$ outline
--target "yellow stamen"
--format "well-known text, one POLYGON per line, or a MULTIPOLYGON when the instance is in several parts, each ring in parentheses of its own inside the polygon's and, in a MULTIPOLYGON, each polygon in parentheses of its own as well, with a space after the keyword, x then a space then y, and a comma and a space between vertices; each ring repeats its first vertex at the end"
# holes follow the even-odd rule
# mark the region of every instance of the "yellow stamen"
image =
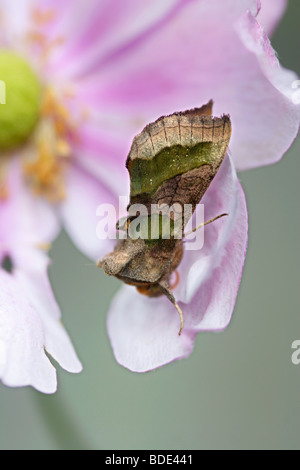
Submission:
POLYGON ((43 47, 45 46, 47 42, 47 38, 44 33, 41 32, 36 30, 30 30, 26 35, 26 37, 29 42, 36 44, 43 47))
POLYGON ((3 201, 7 200, 9 194, 8 192, 8 188, 6 184, 5 183, 1 183, 0 186, 0 201, 3 201))
POLYGON ((40 243, 35 247, 38 249, 42 251, 48 252, 51 249, 52 245, 51 243, 43 242, 45 243, 40 243))
POLYGON ((65 194, 63 177, 62 172, 62 166, 59 160, 47 147, 45 143, 41 143, 38 149, 38 154, 36 160, 26 163, 24 168, 25 174, 33 190, 37 194, 42 195, 52 202, 57 202, 64 198, 65 194))
POLYGON ((34 46, 39 51, 40 55, 40 59, 45 61, 49 56, 55 48, 59 47, 65 40, 64 36, 59 36, 51 38, 47 35, 43 33, 43 29, 47 23, 51 23, 57 16, 57 11, 54 9, 42 9, 37 7, 33 9, 31 14, 32 20, 32 30, 28 31, 26 35, 26 39, 30 46, 34 46))
POLYGON ((46 89, 44 95, 43 100, 41 106, 41 114, 45 116, 49 116, 55 112, 55 97, 53 91, 50 89, 46 89))
POLYGON ((5 157, 0 163, 0 201, 2 202, 8 199, 9 195, 9 191, 8 186, 6 181, 7 173, 7 167, 8 161, 5 157))
POLYGON ((56 149, 58 154, 59 155, 63 157, 67 157, 69 156, 71 152, 71 148, 68 142, 62 139, 57 141, 56 149))
POLYGON ((52 202, 59 202, 65 198, 65 188, 64 183, 66 167, 72 150, 69 141, 74 134, 74 127, 67 109, 60 103, 59 99, 51 89, 45 90, 43 101, 41 105, 41 119, 34 136, 34 142, 36 151, 30 158, 27 158, 24 164, 24 171, 26 178, 34 193, 45 197, 52 202))
POLYGON ((51 22, 55 19, 57 15, 55 10, 53 9, 43 10, 37 7, 35 8, 34 8, 32 12, 32 16, 33 22, 39 25, 43 25, 51 22))

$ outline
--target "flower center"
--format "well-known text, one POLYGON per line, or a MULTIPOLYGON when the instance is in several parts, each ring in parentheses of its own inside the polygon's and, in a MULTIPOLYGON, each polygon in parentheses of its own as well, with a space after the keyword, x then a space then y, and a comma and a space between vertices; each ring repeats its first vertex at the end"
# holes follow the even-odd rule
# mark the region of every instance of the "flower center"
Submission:
POLYGON ((29 65, 24 59, 13 53, 8 51, 0 50, 0 88, 1 92, 0 97, 0 156, 4 152, 12 150, 18 147, 26 141, 35 127, 38 120, 41 95, 41 86, 36 75, 29 65))
POLYGON ((72 97, 67 90, 61 94, 42 84, 27 62, 22 58, 11 52, 0 50, 0 104, 0 145, 0 200, 9 197, 5 183, 7 162, 12 154, 21 147, 20 156, 25 179, 29 187, 34 194, 41 196, 53 203, 59 202, 65 198, 65 171, 70 159, 71 151, 70 143, 75 137, 75 125, 66 107, 62 104, 65 99, 72 97))

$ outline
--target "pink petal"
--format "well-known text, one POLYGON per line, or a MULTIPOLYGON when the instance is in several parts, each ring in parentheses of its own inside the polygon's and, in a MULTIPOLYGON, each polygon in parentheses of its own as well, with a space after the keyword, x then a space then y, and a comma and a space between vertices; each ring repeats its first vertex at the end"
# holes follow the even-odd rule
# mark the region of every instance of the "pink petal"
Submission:
POLYGON ((0 250, 9 251, 16 249, 24 249, 30 247, 36 247, 42 244, 47 244, 52 242, 59 232, 59 222, 54 210, 46 201, 33 195, 25 185, 19 162, 18 158, 11 162, 6 179, 8 195, 6 199, 0 201, 0 250))
POLYGON ((182 263, 178 269, 181 281, 173 293, 178 300, 184 300, 180 304, 184 313, 185 327, 179 338, 178 333, 180 324, 178 314, 170 302, 164 298, 151 299, 140 295, 134 287, 124 286, 117 295, 110 306, 107 323, 109 336, 116 359, 120 364, 136 372, 144 372, 161 366, 174 360, 185 357, 191 353, 196 333, 201 330, 219 330, 228 325, 232 314, 244 262, 247 240, 247 213, 244 195, 230 160, 226 159, 203 200, 207 217, 228 211, 230 215, 206 227, 204 248, 198 252, 193 251, 185 252, 182 263))
POLYGON ((3 383, 8 386, 17 387, 30 385, 43 393, 54 393, 56 390, 56 372, 46 355, 44 349, 44 336, 42 323, 37 313, 22 290, 22 285, 10 275, 1 270, 0 272, 0 378, 3 383))
MULTIPOLYGON (((63 20, 60 19, 59 26, 56 30, 57 35, 62 35, 65 39, 64 45, 56 56, 52 67, 65 77, 72 77, 88 70, 95 61, 100 62, 104 61, 106 57, 114 54, 116 50, 125 46, 164 17, 172 7, 181 1, 175 0, 166 0, 162 2, 158 0, 145 0, 141 2, 137 0, 126 0, 126 2, 115 0, 88 0, 84 2, 80 0, 75 0, 67 3, 69 8, 63 10, 63 20)), ((60 5, 56 4, 53 8, 60 13, 60 5)))
POLYGON ((123 286, 115 297, 110 307, 107 323, 108 333, 116 360, 125 367, 135 372, 145 372, 159 367, 177 359, 188 356, 192 351, 195 334, 192 330, 178 337, 179 323, 177 313, 166 298, 153 299, 144 298, 133 287, 123 286))
POLYGON ((119 154, 122 162, 133 137, 146 124, 165 114, 202 105, 211 98, 215 101, 214 114, 230 113, 233 125, 231 147, 233 158, 238 169, 245 169, 273 163, 279 160, 289 147, 297 135, 300 119, 300 106, 294 105, 292 97, 292 83, 296 76, 281 68, 270 44, 254 17, 258 11, 257 2, 225 0, 205 2, 199 1, 186 2, 156 28, 106 63, 98 73, 95 63, 95 73, 78 82, 77 100, 108 115, 118 115, 127 126, 118 126, 116 134, 123 138, 124 151, 119 154))
POLYGON ((9 0, 0 0, 1 25, 1 29, 4 33, 6 39, 9 44, 13 46, 17 44, 17 43, 28 28, 30 24, 30 11, 33 1, 31 0, 23 0, 20 2, 13 2, 9 0))
MULTIPOLYGON (((218 228, 210 226, 206 227, 205 235, 206 239, 210 239, 212 229, 218 231, 217 246, 212 249, 211 259, 208 265, 205 252, 204 259, 208 268, 205 276, 200 263, 201 254, 186 277, 187 293, 186 298, 188 303, 181 306, 187 317, 186 326, 194 331, 218 331, 227 327, 230 322, 242 273, 247 244, 247 231, 248 227, 245 197, 241 186, 237 182, 235 198, 228 207, 229 216, 222 231, 219 223, 218 228), (199 277, 202 282, 194 281, 199 277), (190 281, 192 285, 189 287, 190 281)), ((213 182, 213 186, 207 195, 211 195, 212 191, 218 192, 219 203, 221 202, 223 185, 220 192, 216 186, 220 177, 213 182)), ((211 203, 204 199, 203 203, 207 206, 211 203)), ((221 218, 219 222, 225 223, 221 218)), ((215 204, 218 199, 215 197, 215 204)))
MULTIPOLYGON (((294 96, 295 90, 292 86, 297 77, 294 72, 281 68, 270 42, 259 23, 248 13, 242 17, 236 26, 237 31, 241 40, 252 56, 256 58, 261 70, 265 76, 265 83, 261 82, 261 88, 257 81, 245 94, 249 114, 246 119, 241 113, 243 108, 236 110, 238 119, 244 119, 245 126, 233 129, 233 135, 231 149, 238 169, 248 169, 277 162, 289 148, 298 133, 300 118, 300 106, 294 103, 294 96), (244 152, 240 149, 234 137, 238 131, 244 142, 244 152), (260 112, 255 115, 255 110, 260 105, 260 112)), ((240 66, 245 67, 246 63, 241 61, 240 66)), ((232 115, 233 125, 235 115, 232 115)))
POLYGON ((273 33, 282 17, 283 16, 288 4, 288 0, 261 0, 262 7, 258 15, 257 19, 260 24, 264 29, 267 34, 270 35, 273 33))
MULTIPOLYGON (((60 211, 63 223, 66 229, 73 241, 80 250, 92 259, 96 260, 112 249, 114 241, 108 238, 103 240, 98 238, 97 233, 97 225, 99 222, 99 216, 97 216, 97 209, 100 204, 110 204, 117 209, 118 207, 118 197, 107 187, 82 168, 73 166, 68 176, 67 183, 67 199, 62 203, 60 211)), ((113 178, 118 175, 112 173, 109 177, 113 178)))
MULTIPOLYGON (((74 52, 75 59, 82 56, 79 64, 68 69, 68 63, 65 57, 60 66, 67 67, 64 71, 68 76, 82 76, 97 70, 100 71, 103 67, 143 41, 150 35, 162 28, 188 4, 191 0, 166 0, 162 3, 158 0, 148 0, 141 2, 137 0, 127 0, 126 4, 113 0, 117 8, 112 8, 113 2, 109 0, 102 0, 102 9, 96 1, 90 0, 89 22, 87 15, 83 34, 77 34, 77 47, 74 52), (97 8, 93 11, 93 4, 97 8)), ((249 9, 255 15, 258 11, 258 0, 227 0, 230 13, 236 16, 249 9)), ((192 0, 199 3, 204 0, 192 0)))
MULTIPOLYGON (((32 195, 24 183, 19 162, 16 158, 11 162, 7 175, 7 198, 0 201, 0 264, 4 256, 8 255, 11 259, 14 267, 13 272, 8 281, 10 296, 15 296, 17 303, 22 301, 29 304, 32 311, 31 316, 36 318, 37 332, 29 332, 32 338, 41 329, 42 344, 61 366, 70 372, 78 372, 82 369, 69 338, 60 321, 60 312, 55 300, 47 277, 48 257, 40 249, 41 245, 51 243, 56 236, 60 227, 58 218, 51 206, 45 201, 32 195)), ((16 373, 14 381, 18 385, 24 385, 23 375, 21 373, 19 381, 16 373)), ((13 385, 13 381, 8 378, 5 383, 13 385)), ((18 341, 22 342, 21 329, 18 341)), ((24 342, 28 336, 24 330, 24 342)), ((5 303, 3 299, 3 312, 5 312, 5 303)), ((23 315, 22 311, 16 314, 23 315)))
POLYGON ((48 257, 42 252, 33 250, 30 252, 14 253, 14 259, 16 263, 16 267, 13 273, 14 278, 19 282, 27 296, 28 299, 34 307, 40 318, 43 326, 45 340, 44 341, 45 348, 50 355, 58 362, 61 367, 71 373, 77 373, 82 370, 82 366, 76 354, 72 344, 61 322, 61 317, 60 310, 55 300, 47 274, 47 270, 49 263, 48 257))
MULTIPOLYGON (((226 158, 200 203, 204 205, 204 219, 208 220, 222 213, 226 213, 230 215, 204 227, 204 247, 200 250, 187 250, 180 266, 180 277, 185 282, 180 282, 174 292, 177 299, 189 304, 203 284, 208 281, 209 285, 213 285, 212 272, 214 278, 216 270, 221 266, 225 282, 226 278, 232 286, 239 286, 239 277, 245 256, 245 252, 247 240, 247 210, 243 192, 238 180, 231 158, 226 158), (232 255, 227 252, 230 240, 234 240, 236 248, 232 255), (234 270, 229 268, 230 259, 236 262, 235 280, 233 280, 234 270), (224 275, 227 266, 230 274, 224 275), (226 263, 222 265, 223 256, 226 263)), ((188 243, 193 243, 193 237, 190 242, 186 239, 186 246, 188 249, 188 243)))
MULTIPOLYGON (((125 166, 126 155, 124 155, 124 151, 123 142, 120 138, 117 131, 117 126, 108 128, 102 131, 102 123, 109 124, 109 118, 100 116, 96 120, 93 120, 82 125, 78 131, 78 139, 74 146, 74 157, 78 166, 94 176, 116 195, 121 195, 128 194, 129 188, 129 176, 125 166), (123 161, 120 160, 123 155, 123 161)), ((121 126, 125 124, 120 123, 121 126)))

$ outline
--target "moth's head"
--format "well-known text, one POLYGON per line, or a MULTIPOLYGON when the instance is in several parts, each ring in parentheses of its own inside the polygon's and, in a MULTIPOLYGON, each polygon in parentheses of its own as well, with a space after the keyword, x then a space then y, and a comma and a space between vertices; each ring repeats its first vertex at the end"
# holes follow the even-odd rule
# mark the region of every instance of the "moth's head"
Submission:
POLYGON ((100 260, 98 261, 97 266, 102 269, 106 274, 111 276, 115 276, 122 279, 122 272, 139 253, 143 251, 144 247, 144 241, 140 239, 133 241, 129 239, 119 241, 113 252, 110 253, 100 260))
POLYGON ((166 240, 170 249, 166 255, 167 246, 163 251, 164 253, 163 257, 160 252, 161 245, 153 246, 149 246, 147 242, 140 238, 134 240, 129 238, 119 241, 114 251, 110 253, 98 262, 98 267, 102 268, 106 274, 116 277, 126 283, 137 286, 156 283, 164 275, 170 264, 170 260, 173 256, 174 252, 174 242, 170 244, 170 240, 166 240))
POLYGON ((116 249, 114 251, 110 253, 100 260, 98 261, 97 266, 103 270, 107 275, 113 276, 117 276, 123 270, 130 260, 125 252, 124 254, 117 249, 116 249))

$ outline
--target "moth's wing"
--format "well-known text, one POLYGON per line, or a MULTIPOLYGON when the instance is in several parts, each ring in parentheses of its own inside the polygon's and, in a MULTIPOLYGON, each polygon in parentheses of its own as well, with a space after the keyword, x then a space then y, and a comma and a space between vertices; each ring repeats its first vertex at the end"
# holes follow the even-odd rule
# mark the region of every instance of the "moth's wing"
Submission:
POLYGON ((126 164, 129 172, 131 185, 130 204, 145 204, 150 211, 152 204, 166 204, 170 206, 177 204, 191 204, 193 212, 216 174, 225 156, 229 144, 231 133, 231 124, 229 116, 225 115, 220 118, 211 116, 212 102, 202 107, 162 117, 145 127, 143 131, 134 139, 126 164))

